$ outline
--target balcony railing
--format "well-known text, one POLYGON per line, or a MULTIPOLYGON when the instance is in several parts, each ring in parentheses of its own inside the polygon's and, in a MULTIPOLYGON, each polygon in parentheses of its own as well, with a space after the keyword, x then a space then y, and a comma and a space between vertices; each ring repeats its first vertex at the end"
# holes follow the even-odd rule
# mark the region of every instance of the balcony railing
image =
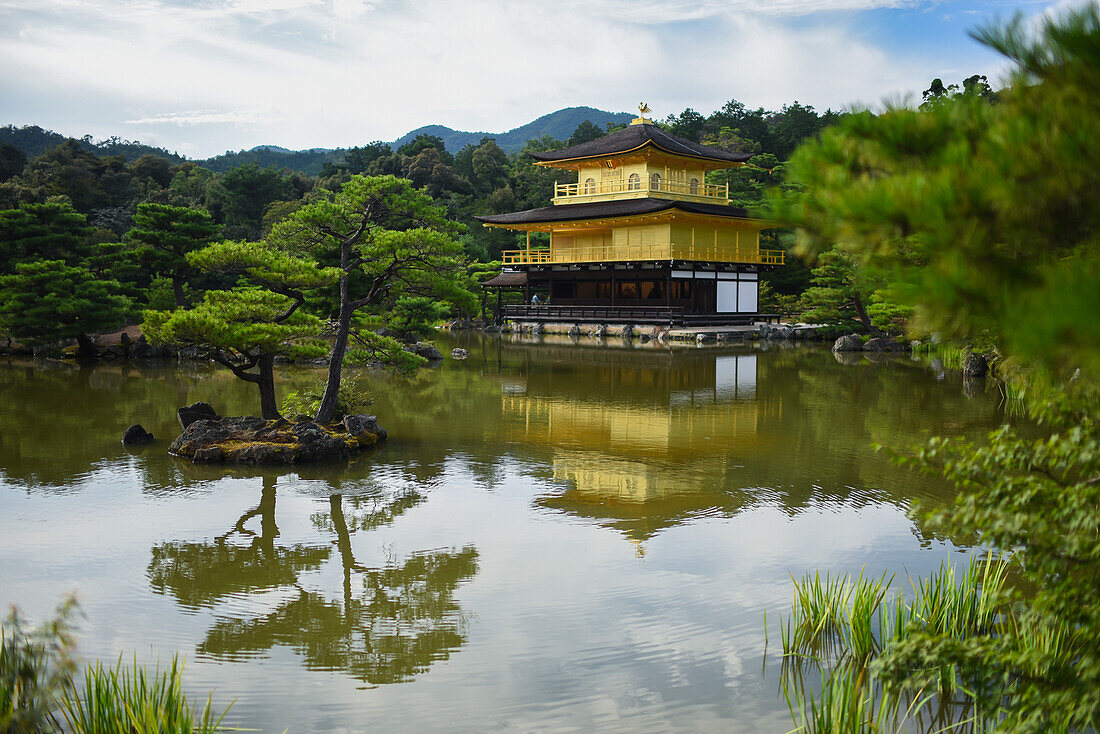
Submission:
POLYGON ((517 320, 598 323, 668 324, 685 326, 696 325, 718 325, 747 324, 761 321, 779 324, 779 315, 767 313, 689 313, 685 307, 668 305, 657 306, 565 305, 524 305, 504 305, 499 314, 504 318, 517 320))
POLYGON ((785 252, 781 250, 745 249, 698 244, 677 245, 659 244, 647 245, 601 246, 503 251, 502 256, 504 265, 533 264, 557 264, 640 261, 667 261, 676 260, 774 265, 783 265, 785 252))
POLYGON ((728 184, 716 185, 699 182, 693 183, 662 178, 656 182, 651 179, 640 179, 632 181, 628 179, 616 179, 604 181, 593 181, 585 183, 559 183, 555 185, 555 199, 626 193, 645 195, 660 193, 715 199, 728 201, 728 184))

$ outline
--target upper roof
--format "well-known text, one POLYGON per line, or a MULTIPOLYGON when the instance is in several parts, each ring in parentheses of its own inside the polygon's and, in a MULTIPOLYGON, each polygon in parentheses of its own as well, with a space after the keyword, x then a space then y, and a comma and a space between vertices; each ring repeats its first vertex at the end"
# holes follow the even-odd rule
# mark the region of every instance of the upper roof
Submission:
POLYGON ((508 225, 519 225, 609 218, 653 213, 673 209, 691 213, 742 219, 750 218, 746 209, 722 204, 712 204, 653 198, 639 198, 586 203, 557 205, 504 214, 474 217, 485 224, 508 225))
POLYGON ((649 145, 671 154, 715 161, 738 163, 747 161, 753 155, 746 153, 733 153, 702 145, 668 133, 648 121, 638 124, 632 124, 624 129, 584 143, 556 150, 527 154, 539 162, 555 162, 627 153, 649 145))

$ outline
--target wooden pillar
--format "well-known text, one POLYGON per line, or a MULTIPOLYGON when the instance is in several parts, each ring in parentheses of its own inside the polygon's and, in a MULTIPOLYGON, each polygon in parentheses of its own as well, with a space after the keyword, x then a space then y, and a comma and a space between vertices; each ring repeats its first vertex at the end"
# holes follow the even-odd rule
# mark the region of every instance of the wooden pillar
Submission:
POLYGON ((616 288, 615 271, 613 267, 610 271, 610 306, 614 308, 615 304, 616 288))
POLYGON ((673 281, 672 274, 672 266, 670 261, 669 269, 666 272, 666 306, 668 309, 669 328, 673 325, 673 319, 671 307, 671 293, 673 281))

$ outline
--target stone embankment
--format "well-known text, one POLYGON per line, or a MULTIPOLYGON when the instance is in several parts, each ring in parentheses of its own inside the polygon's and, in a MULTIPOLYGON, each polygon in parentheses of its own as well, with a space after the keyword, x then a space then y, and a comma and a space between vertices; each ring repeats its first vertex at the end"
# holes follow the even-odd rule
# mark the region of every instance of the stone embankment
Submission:
POLYGON ((487 333, 542 335, 563 335, 575 339, 589 337, 597 340, 614 338, 621 339, 638 338, 643 344, 655 340, 664 342, 673 341, 704 343, 713 342, 748 341, 757 339, 791 341, 820 341, 834 338, 837 332, 833 329, 814 325, 792 325, 761 323, 728 326, 674 327, 634 324, 573 323, 567 322, 529 322, 517 321, 478 327, 470 325, 466 322, 454 322, 447 327, 454 331, 472 328, 479 328, 487 333))
POLYGON ((178 456, 190 458, 197 463, 292 464, 346 458, 377 445, 387 437, 386 431, 378 425, 374 416, 348 415, 339 423, 321 426, 304 415, 293 421, 285 419, 270 420, 254 417, 220 417, 208 403, 197 403, 177 411, 183 431, 170 445, 169 452, 178 456))

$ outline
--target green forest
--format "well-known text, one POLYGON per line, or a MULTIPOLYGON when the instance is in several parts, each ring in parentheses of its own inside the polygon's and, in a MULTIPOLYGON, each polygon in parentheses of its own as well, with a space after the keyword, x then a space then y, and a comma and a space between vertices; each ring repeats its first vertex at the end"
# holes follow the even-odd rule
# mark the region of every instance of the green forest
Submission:
MULTIPOLYGON (((133 156, 139 145, 119 140, 92 147, 87 140, 60 140, 39 129, 9 129, 0 150, 0 236, 0 275, 14 275, 17 265, 38 261, 62 262, 112 286, 128 305, 113 312, 138 321, 141 309, 196 303, 208 288, 225 286, 225 280, 189 270, 182 261, 187 252, 218 240, 259 241, 296 210, 334 196, 355 176, 396 176, 428 195, 452 223, 466 261, 492 264, 503 250, 519 247, 515 233, 481 227, 472 217, 548 205, 555 183, 569 181, 569 173, 535 166, 526 153, 581 143, 622 127, 599 126, 585 119, 564 141, 545 136, 528 141, 521 152, 507 154, 491 137, 450 152, 438 136, 421 135, 395 149, 379 141, 346 150, 338 162, 326 159, 315 177, 297 170, 246 164, 219 172, 157 150, 133 156)), ((759 208, 765 189, 782 181, 784 165, 797 146, 843 116, 794 103, 775 113, 732 101, 707 116, 688 109, 659 123, 672 133, 725 150, 754 153, 751 167, 716 174, 715 183, 729 182, 735 205, 759 208)), ((790 266, 774 275, 774 291, 794 297, 809 285, 809 274, 795 257, 790 266)), ((108 317, 65 330, 18 327, 19 336, 76 338, 82 330, 99 331, 116 327, 108 317)), ((452 316, 476 316, 449 304, 452 316)))
MULTIPOLYGON (((227 168, 228 155, 198 163, 130 141, 114 139, 97 144, 63 137, 34 127, 4 129, 0 149, 0 276, 8 276, 0 310, 9 313, 6 334, 22 342, 42 345, 75 338, 90 346, 85 335, 140 321, 142 310, 185 306, 202 301, 204 291, 226 287, 232 280, 188 266, 185 254, 216 241, 260 241, 291 214, 313 203, 333 198, 354 176, 392 176, 407 180, 443 210, 468 266, 464 285, 478 293, 477 279, 492 273, 503 250, 521 247, 520 236, 505 230, 481 227, 472 217, 548 205, 556 183, 569 181, 569 173, 534 165, 527 153, 582 143, 621 128, 626 124, 600 126, 585 119, 563 140, 546 135, 527 141, 520 152, 506 153, 492 137, 450 152, 439 136, 422 134, 395 148, 378 141, 341 151, 299 152, 293 160, 303 169, 318 169, 317 175, 253 163, 227 168), (38 261, 55 263, 38 280, 53 282, 63 272, 73 289, 83 277, 95 291, 79 296, 74 290, 67 310, 40 294, 27 272, 14 281, 18 267, 38 261), (29 297, 41 303, 45 321, 22 308, 29 297), (55 324, 57 313, 72 314, 71 323, 55 324), (105 305, 92 310, 81 305, 92 301, 105 305)), ((792 103, 777 111, 750 108, 733 99, 707 116, 689 108, 658 123, 670 133, 720 149, 753 154, 748 166, 710 174, 710 183, 729 184, 732 203, 766 216, 765 191, 790 189, 785 168, 798 146, 851 115, 792 103)), ((908 312, 879 280, 856 277, 849 259, 829 254, 814 260, 814 272, 794 249, 791 230, 765 230, 765 247, 788 250, 786 266, 765 274, 761 310, 866 331, 901 332, 908 312)), ((960 97, 996 99, 984 77, 974 76, 955 86, 934 79, 924 94, 925 104, 960 97)), ((489 300, 480 292, 479 306, 443 302, 427 310, 430 315, 470 318, 481 315, 489 300)), ((400 296, 395 293, 368 308, 377 316, 392 311, 400 296)), ((271 149, 269 160, 289 160, 271 149)), ((264 150, 252 152, 263 162, 264 150)))

